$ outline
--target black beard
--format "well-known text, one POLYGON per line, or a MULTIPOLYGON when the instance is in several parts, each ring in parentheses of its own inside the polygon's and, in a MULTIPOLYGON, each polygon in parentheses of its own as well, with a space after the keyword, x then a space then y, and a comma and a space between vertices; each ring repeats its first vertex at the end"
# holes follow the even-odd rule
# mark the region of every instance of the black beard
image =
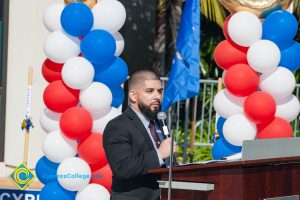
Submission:
POLYGON ((161 109, 161 105, 159 105, 159 108, 154 110, 153 112, 150 108, 150 106, 146 106, 146 105, 140 102, 138 102, 138 107, 143 115, 144 115, 151 120, 153 120, 157 119, 157 115, 160 111, 161 109))

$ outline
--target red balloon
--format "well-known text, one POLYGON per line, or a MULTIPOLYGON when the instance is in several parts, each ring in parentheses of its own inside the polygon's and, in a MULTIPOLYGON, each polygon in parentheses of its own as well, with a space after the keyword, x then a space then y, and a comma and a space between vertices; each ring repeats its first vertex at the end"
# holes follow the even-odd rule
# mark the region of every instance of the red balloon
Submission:
POLYGON ((60 63, 56 63, 52 61, 47 58, 44 62, 43 65, 44 67, 44 65, 49 69, 56 71, 61 71, 64 64, 60 63))
POLYGON ((73 107, 68 109, 61 115, 60 122, 60 128, 64 135, 69 138, 75 140, 82 140, 88 137, 91 133, 92 128, 93 124, 93 120, 91 114, 83 108, 81 107, 73 107))
POLYGON ((233 66, 226 72, 224 80, 226 88, 235 96, 244 97, 249 95, 256 91, 259 86, 259 77, 257 73, 248 65, 244 64, 238 64, 233 66))
POLYGON ((235 48, 240 50, 241 51, 245 53, 247 53, 247 52, 249 48, 250 47, 244 47, 237 44, 230 38, 228 31, 228 24, 231 17, 231 15, 227 17, 224 22, 223 29, 223 33, 225 37, 231 45, 235 47, 235 48))
POLYGON ((112 178, 112 172, 110 166, 107 164, 106 166, 95 171, 92 171, 92 177, 90 183, 94 183, 99 184, 103 186, 110 192, 111 192, 112 178))
MULTIPOLYGON (((47 60, 46 60, 43 65, 42 68, 42 72, 43 76, 47 82, 51 83, 52 82, 58 80, 62 80, 61 69, 61 68, 54 69, 48 65, 47 64, 47 60)), ((52 62, 51 60, 50 62, 52 62)))
POLYGON ((79 101, 79 94, 80 90, 75 90, 70 88, 64 84, 62 80, 58 80, 52 82, 48 85, 44 91, 43 98, 45 105, 51 110, 55 112, 61 113, 68 109, 68 108, 73 107, 77 105, 79 101))
POLYGON ((92 170, 101 168, 108 164, 108 163, 103 146, 103 138, 102 134, 92 133, 92 134, 88 136, 85 140, 81 141, 78 146, 78 152, 79 156, 83 159, 91 166, 92 170))
POLYGON ((225 70, 229 69, 231 67, 236 64, 242 64, 240 63, 248 64, 247 57, 246 53, 243 52, 239 50, 233 46, 226 40, 220 42, 215 49, 214 53, 214 57, 215 61, 219 67, 225 70))
POLYGON ((274 117, 276 110, 276 103, 273 97, 267 93, 262 91, 258 91, 251 94, 251 95, 246 98, 244 105, 244 111, 246 115, 249 119, 255 123, 261 123, 269 121, 274 118, 274 117))
POLYGON ((256 127, 258 127, 258 131, 257 138, 261 139, 280 138, 288 138, 293 137, 293 131, 291 126, 289 123, 289 122, 282 118, 276 117, 270 122, 260 124, 256 127))

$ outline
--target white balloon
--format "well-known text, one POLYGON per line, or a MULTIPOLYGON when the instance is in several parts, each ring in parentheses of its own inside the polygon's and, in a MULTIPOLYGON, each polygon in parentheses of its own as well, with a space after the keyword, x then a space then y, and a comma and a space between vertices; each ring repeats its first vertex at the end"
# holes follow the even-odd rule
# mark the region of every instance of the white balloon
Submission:
POLYGON ((60 20, 61 14, 64 8, 65 7, 63 3, 56 3, 54 4, 53 4, 47 8, 46 9, 44 12, 43 18, 43 22, 45 26, 48 30, 48 31, 52 32, 54 31, 61 30, 62 28, 60 20))
POLYGON ((228 118, 233 115, 238 114, 242 114, 243 112, 243 107, 246 97, 238 97, 231 94, 227 89, 222 89, 224 90, 219 91, 215 97, 214 100, 214 105, 215 111, 223 117, 226 118, 228 118))
POLYGON ((65 84, 71 88, 76 89, 83 89, 87 87, 92 83, 94 76, 95 73, 93 65, 86 59, 82 57, 76 57, 69 59, 64 65, 62 69, 62 78, 65 84))
POLYGON ((95 113, 95 114, 103 116, 108 113, 111 107, 112 99, 112 94, 110 90, 105 84, 98 82, 93 82, 90 86, 85 89, 81 90, 80 93, 79 97, 81 106, 87 110, 91 113, 95 113))
POLYGON ((116 56, 120 56, 122 53, 124 49, 125 44, 123 36, 118 32, 117 32, 113 34, 113 36, 116 42, 116 51, 114 55, 116 56))
POLYGON ((247 53, 247 59, 250 66, 256 71, 262 73, 268 73, 272 72, 276 70, 280 62, 281 56, 280 50, 276 44, 268 40, 260 40, 251 45, 247 53))
POLYGON ((279 100, 276 100, 277 105, 276 109, 276 113, 275 115, 276 117, 280 117, 290 122, 296 119, 300 111, 300 105, 297 97, 291 94, 287 97, 283 99, 279 100))
POLYGON ((276 99, 281 99, 286 97, 292 93, 296 85, 296 81, 294 76, 292 72, 289 70, 283 67, 278 67, 278 69, 272 73, 270 74, 262 74, 260 78, 260 87, 263 91, 267 92, 271 95, 276 99))
POLYGON ((70 157, 74 157, 77 153, 77 141, 73 140, 71 140, 62 135, 59 131, 55 130, 57 131, 50 132, 46 137, 43 143, 43 152, 46 157, 51 161, 54 162, 59 163, 66 159, 70 157))
POLYGON ((97 133, 98 133, 102 134, 108 122, 112 119, 120 115, 121 113, 121 111, 113 107, 112 107, 110 112, 103 117, 99 117, 98 115, 92 114, 93 120, 93 127, 92 132, 97 133))
POLYGON ((238 115, 233 115, 226 120, 223 127, 223 133, 226 140, 231 144, 237 146, 242 146, 242 144, 244 140, 251 140, 255 139, 257 130, 256 129, 256 125, 249 120, 248 120, 246 116, 242 114, 236 114, 238 115))
POLYGON ((80 41, 78 38, 70 36, 65 33, 61 31, 56 31, 49 34, 44 43, 44 51, 47 57, 54 62, 59 63, 64 63, 69 59, 79 55, 80 51, 80 41))
POLYGON ((231 39, 237 44, 241 46, 248 47, 252 45, 255 42, 261 39, 262 35, 262 26, 260 21, 258 17, 252 13, 247 11, 242 11, 235 13, 230 19, 228 25, 228 32, 231 39))
POLYGON ((122 3, 116 0, 103 0, 99 2, 93 7, 92 12, 94 16, 94 24, 93 29, 102 29, 107 31, 111 33, 115 33, 116 32, 124 25, 126 18, 126 12, 125 8, 122 3))
POLYGON ((47 108, 43 108, 45 109, 40 113, 40 119, 39 117, 40 124, 42 129, 47 133, 60 129, 59 125, 59 121, 62 113, 57 113, 52 111, 47 108))
POLYGON ((101 185, 97 184, 89 184, 89 185, 84 188, 84 189, 77 192, 75 200, 109 200, 110 198, 110 194, 107 190, 106 188, 101 185))
POLYGON ((80 158, 76 157, 72 157, 65 160, 60 164, 57 170, 57 175, 58 181, 61 186, 67 190, 72 191, 76 191, 80 190, 84 188, 89 184, 91 177, 91 170, 89 166, 85 161, 80 158))

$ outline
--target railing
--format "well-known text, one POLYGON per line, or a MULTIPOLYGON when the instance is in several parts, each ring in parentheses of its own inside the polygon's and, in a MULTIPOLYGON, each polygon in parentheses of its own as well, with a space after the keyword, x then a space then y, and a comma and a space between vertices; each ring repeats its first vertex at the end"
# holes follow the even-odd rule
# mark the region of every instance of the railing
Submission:
MULTIPOLYGON (((170 113, 175 112, 177 116, 178 120, 174 131, 176 142, 177 140, 179 145, 183 148, 183 163, 187 162, 188 156, 188 148, 193 150, 193 146, 198 147, 211 147, 213 144, 211 139, 215 133, 216 117, 216 113, 213 108, 213 101, 214 97, 217 93, 218 89, 218 80, 200 80, 200 91, 198 97, 186 100, 175 104, 169 111, 168 124, 171 125, 171 120, 170 113), (191 130, 194 123, 195 128, 194 135, 191 130)), ((299 117, 291 123, 294 132, 294 136, 300 136, 299 117)), ((300 84, 296 84, 294 94, 299 100, 299 92, 300 84)), ((163 77, 162 80, 164 86, 168 78, 163 77)))

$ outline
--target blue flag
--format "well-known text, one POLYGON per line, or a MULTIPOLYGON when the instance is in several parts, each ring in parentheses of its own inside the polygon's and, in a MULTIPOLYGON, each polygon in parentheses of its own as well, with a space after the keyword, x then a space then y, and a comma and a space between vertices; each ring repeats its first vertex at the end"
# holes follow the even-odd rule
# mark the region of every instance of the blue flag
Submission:
POLYGON ((183 12, 179 29, 177 41, 176 46, 176 51, 166 87, 165 86, 165 90, 162 105, 162 110, 164 111, 170 107, 173 103, 196 96, 199 92, 200 68, 200 54, 199 56, 200 48, 200 9, 199 0, 186 0, 185 6, 183 12))

